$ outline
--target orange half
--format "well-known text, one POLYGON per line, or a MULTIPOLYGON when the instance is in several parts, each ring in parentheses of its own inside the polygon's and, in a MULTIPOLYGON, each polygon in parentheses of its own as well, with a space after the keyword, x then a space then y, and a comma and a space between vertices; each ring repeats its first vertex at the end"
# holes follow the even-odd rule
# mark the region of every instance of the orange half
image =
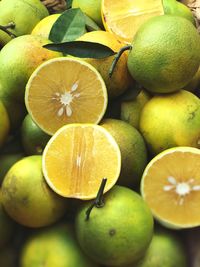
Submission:
POLYGON ((144 199, 151 209, 153 214, 161 223, 170 228, 188 228, 198 226, 200 225, 200 214, 199 210, 200 204, 200 150, 196 148, 186 147, 175 147, 164 151, 159 154, 149 162, 144 172, 141 183, 141 191, 144 199))
POLYGON ((32 118, 39 126, 43 131, 51 135, 52 135, 61 127, 66 124, 75 123, 93 123, 97 124, 102 118, 106 110, 107 104, 107 90, 103 79, 93 66, 88 63, 77 59, 64 57, 60 57, 55 59, 49 60, 40 65, 32 74, 27 84, 25 94, 25 103, 28 111, 32 118))
POLYGON ((135 34, 143 22, 144 23, 148 19, 154 16, 163 15, 164 11, 163 7, 162 0, 122 0, 124 1, 118 0, 102 0, 102 10, 101 8, 103 24, 106 30, 114 34, 118 40, 128 44, 132 43, 133 38, 135 34))
POLYGON ((103 178, 107 178, 107 184, 106 182, 105 192, 109 190, 116 182, 119 176, 121 167, 121 157, 120 150, 115 140, 109 132, 99 125, 91 124, 69 124, 61 128, 52 136, 44 150, 43 157, 43 171, 46 181, 53 190, 60 195, 65 197, 83 199, 91 199, 95 198, 103 178))

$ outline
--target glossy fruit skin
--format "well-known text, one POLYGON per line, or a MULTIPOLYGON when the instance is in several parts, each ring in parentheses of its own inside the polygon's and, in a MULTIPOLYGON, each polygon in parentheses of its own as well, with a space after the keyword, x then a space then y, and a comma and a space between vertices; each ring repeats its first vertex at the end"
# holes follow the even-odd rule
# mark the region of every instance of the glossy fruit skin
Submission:
POLYGON ((42 159, 40 155, 35 155, 33 156, 25 157, 16 163, 10 168, 5 177, 1 187, 2 191, 2 200, 3 206, 5 210, 13 220, 24 226, 36 228, 49 225, 59 220, 63 216, 66 211, 66 200, 62 198, 56 194, 49 188, 44 179, 42 172, 42 159))
POLYGON ((157 16, 150 19, 141 26, 138 31, 133 40, 133 46, 128 57, 128 68, 133 78, 146 89, 154 93, 167 93, 176 91, 184 87, 192 78, 198 69, 200 60, 200 37, 195 27, 187 19, 171 15, 165 15, 161 16, 157 16))
MULTIPOLYGON (((11 32, 17 36, 19 36, 31 33, 31 32, 34 27, 38 22, 49 14, 47 9, 40 1, 36 0, 2 0, 0 3, 0 25, 4 26, 11 22, 17 25, 13 28, 15 29, 10 29, 11 32), (28 19, 26 18, 32 18, 30 19, 26 20, 28 19)), ((4 45, 9 42, 9 41, 13 39, 6 33, 2 31, 0 31, 0 45, 4 45)))
POLYGON ((49 39, 49 34, 53 25, 57 19, 58 19, 61 14, 59 13, 60 14, 55 13, 57 14, 52 14, 39 21, 33 29, 31 33, 31 35, 38 35, 43 37, 44 38, 49 39))
POLYGON ((0 146, 3 146, 4 142, 5 143, 7 138, 10 131, 10 120, 8 114, 8 113, 5 106, 1 100, 0 101, 0 146))
POLYGON ((21 128, 21 137, 23 148, 27 155, 38 155, 42 154, 43 150, 45 147, 47 143, 50 138, 50 136, 43 132, 38 125, 34 122, 29 114, 28 113, 23 121, 21 128))
POLYGON ((122 164, 121 169, 120 176, 117 182, 117 184, 130 187, 131 188, 139 184, 142 174, 147 163, 147 151, 145 142, 142 136, 138 130, 129 124, 123 121, 114 119, 103 119, 100 125, 107 129, 115 139, 120 148, 122 160, 122 164))
MULTIPOLYGON (((109 76, 109 71, 115 55, 100 59, 91 58, 83 59, 87 62, 94 66, 101 75, 106 85, 109 99, 114 98, 123 94, 129 87, 133 81, 131 76, 128 71, 127 64, 127 53, 124 53, 120 58, 112 75, 112 77, 109 76)), ((114 51, 117 52, 123 47, 123 44, 117 40, 113 34, 105 31, 93 31, 85 34, 81 36, 78 40, 90 42, 96 42, 109 47, 114 51)))
POLYGON ((127 188, 119 186, 114 186, 109 192, 104 195, 104 205, 100 208, 93 207, 88 220, 86 220, 86 211, 91 206, 91 202, 87 203, 80 208, 77 214, 75 222, 76 234, 80 245, 85 253, 91 258, 98 263, 110 266, 125 266, 129 264, 133 264, 143 257, 151 241, 153 230, 153 219, 149 208, 139 195, 133 191, 127 188))
POLYGON ((72 8, 79 8, 87 15, 92 19, 100 26, 102 27, 101 11, 101 1, 103 0, 73 0, 72 4, 72 8))
POLYGON ((143 109, 141 113, 140 122, 140 131, 144 138, 146 142, 148 148, 151 154, 155 155, 169 148, 177 146, 187 146, 199 148, 200 132, 200 99, 192 93, 184 90, 179 91, 174 93, 168 94, 159 94, 151 98, 146 104, 143 109))
POLYGON ((20 36, 12 40, 2 48, 0 55, 0 98, 5 106, 9 116, 11 126, 11 130, 14 131, 19 128, 27 112, 24 101, 24 97, 25 87, 28 80, 33 71, 43 62, 51 58, 61 56, 61 53, 56 52, 45 49, 42 45, 49 43, 49 40, 39 36, 35 36, 27 34, 27 35, 20 36))
POLYGON ((20 259, 20 267, 31 267, 42 266, 44 261, 48 267, 79 267, 77 266, 86 267, 96 267, 96 264, 90 261, 84 254, 81 250, 74 235, 74 230, 71 225, 63 224, 57 224, 50 227, 46 227, 36 232, 23 244, 22 251, 20 259))
POLYGON ((156 267, 160 266, 167 267, 186 267, 187 265, 187 261, 186 252, 180 238, 175 233, 168 231, 165 230, 161 228, 163 230, 156 230, 152 239, 152 241, 146 254, 144 258, 139 263, 134 266, 137 267, 156 267))
POLYGON ((195 20, 191 11, 187 6, 182 3, 175 0, 162 0, 163 4, 164 12, 166 15, 171 15, 180 16, 185 18, 189 20, 192 24, 196 25, 195 22, 195 20))

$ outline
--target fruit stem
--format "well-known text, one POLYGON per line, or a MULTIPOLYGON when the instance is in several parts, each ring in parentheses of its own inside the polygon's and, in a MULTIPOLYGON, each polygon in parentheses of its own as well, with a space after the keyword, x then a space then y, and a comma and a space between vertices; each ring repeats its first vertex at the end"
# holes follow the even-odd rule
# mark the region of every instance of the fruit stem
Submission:
POLYGON ((86 211, 86 221, 89 220, 90 214, 92 210, 94 207, 99 208, 103 207, 104 206, 103 195, 104 190, 107 180, 107 178, 103 178, 100 186, 96 197, 93 203, 89 207, 86 211))
POLYGON ((109 71, 109 77, 111 77, 113 73, 117 63, 121 56, 126 50, 130 50, 132 49, 132 45, 128 45, 123 47, 122 47, 115 56, 113 60, 112 64, 109 71))
POLYGON ((0 30, 4 31, 6 33, 12 38, 18 37, 8 29, 14 29, 16 25, 15 24, 14 22, 11 22, 6 25, 5 26, 1 25, 0 26, 0 30))

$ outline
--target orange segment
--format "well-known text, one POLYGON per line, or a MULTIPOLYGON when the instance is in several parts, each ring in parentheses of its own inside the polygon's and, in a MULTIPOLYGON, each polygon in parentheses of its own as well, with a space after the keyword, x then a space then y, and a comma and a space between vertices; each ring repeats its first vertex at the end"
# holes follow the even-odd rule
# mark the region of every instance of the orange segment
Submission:
POLYGON ((188 228, 200 225, 200 215, 199 211, 200 199, 200 150, 196 148, 184 147, 177 147, 163 151, 151 160, 144 172, 142 179, 141 188, 142 194, 152 211, 155 217, 166 225, 173 228, 188 228))
POLYGON ((52 135, 63 125, 71 123, 98 123, 102 118, 105 112, 107 105, 107 90, 104 82, 100 74, 96 70, 96 69, 86 62, 79 60, 65 57, 61 57, 51 60, 49 60, 39 66, 31 76, 26 86, 25 101, 27 109, 33 119, 40 127, 45 132, 52 135))
POLYGON ((102 0, 102 18, 104 26, 107 31, 111 32, 121 41, 125 43, 131 43, 134 36, 141 24, 151 17, 164 14, 163 6, 161 0, 122 0, 124 1, 118 0, 102 0))
POLYGON ((48 143, 43 154, 43 171, 47 182, 52 189, 59 194, 65 197, 84 199, 90 199, 95 198, 100 185, 103 178, 107 178, 107 184, 106 182, 105 192, 109 190, 116 182, 119 176, 121 167, 121 156, 119 148, 113 137, 101 126, 93 124, 71 124, 64 126, 55 133, 48 143))

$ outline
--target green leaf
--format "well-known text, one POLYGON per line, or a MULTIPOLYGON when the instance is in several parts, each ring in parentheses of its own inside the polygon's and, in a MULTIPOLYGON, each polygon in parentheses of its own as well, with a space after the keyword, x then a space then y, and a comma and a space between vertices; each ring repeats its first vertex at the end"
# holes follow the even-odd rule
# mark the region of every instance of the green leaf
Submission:
POLYGON ((73 8, 75 9, 69 9, 63 12, 61 16, 55 22, 52 27, 49 35, 49 39, 53 42, 58 43, 67 41, 71 41, 75 40, 86 32, 85 27, 85 16, 83 12, 78 8, 73 8))
POLYGON ((116 54, 113 50, 106 46, 99 43, 88 42, 84 41, 70 41, 72 42, 56 43, 49 44, 42 46, 50 50, 62 52, 62 53, 67 54, 81 58, 99 58, 97 59, 103 58, 116 54))
POLYGON ((102 30, 92 19, 85 14, 84 13, 85 17, 85 26, 88 32, 89 30, 89 32, 92 31, 102 30))

